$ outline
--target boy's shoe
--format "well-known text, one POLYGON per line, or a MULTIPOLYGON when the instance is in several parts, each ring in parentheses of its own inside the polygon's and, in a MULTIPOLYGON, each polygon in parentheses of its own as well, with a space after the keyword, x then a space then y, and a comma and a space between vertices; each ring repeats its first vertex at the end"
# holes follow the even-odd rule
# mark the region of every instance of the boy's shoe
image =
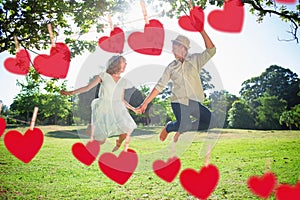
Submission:
POLYGON ((161 132, 160 135, 160 139, 161 141, 165 141, 168 135, 168 131, 167 133, 166 128, 165 126, 164 128, 161 132))

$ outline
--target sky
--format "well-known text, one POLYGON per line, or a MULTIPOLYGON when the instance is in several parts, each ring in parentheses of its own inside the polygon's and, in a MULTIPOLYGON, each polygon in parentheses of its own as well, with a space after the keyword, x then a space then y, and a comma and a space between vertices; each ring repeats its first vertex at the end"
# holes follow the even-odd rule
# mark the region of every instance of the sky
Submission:
MULTIPOLYGON (((221 9, 210 5, 205 11, 205 24, 204 28, 211 38, 217 49, 217 53, 204 68, 213 73, 213 81, 218 85, 217 89, 223 89, 235 95, 239 96, 239 92, 241 88, 241 84, 246 80, 259 75, 267 68, 272 65, 276 65, 287 68, 300 76, 300 60, 299 56, 300 50, 300 45, 294 41, 288 42, 278 40, 278 38, 283 39, 288 39, 292 36, 286 32, 290 30, 290 24, 282 22, 277 16, 266 16, 262 24, 256 23, 256 17, 250 14, 246 7, 243 26, 241 33, 232 33, 222 32, 211 27, 206 18, 212 10, 221 9)), ((174 58, 170 51, 171 45, 171 40, 178 34, 182 34, 190 38, 191 42, 191 53, 204 50, 204 44, 200 34, 196 32, 190 32, 182 29, 178 24, 178 19, 174 19, 153 17, 152 19, 158 19, 163 24, 165 31, 165 44, 163 52, 160 56, 154 56, 144 55, 131 51, 126 42, 124 54, 127 60, 127 68, 124 75, 140 81, 140 84, 148 84, 155 83, 158 79, 163 70, 174 58)), ((65 80, 68 80, 68 88, 72 89, 84 86, 92 75, 98 74, 104 67, 106 61, 112 54, 106 52, 97 47, 95 53, 86 52, 81 56, 77 56, 71 61, 68 75, 65 80)), ((2 100, 3 104, 8 106, 13 102, 13 98, 19 93, 20 87, 16 86, 16 80, 24 80, 24 76, 13 74, 7 71, 4 67, 4 61, 9 57, 16 57, 5 52, 0 54, 0 100, 2 100)), ((143 15, 138 5, 134 5, 127 19, 136 23, 128 23, 120 27, 124 30, 126 37, 134 31, 142 30, 144 26, 143 15)), ((103 36, 108 36, 111 29, 107 28, 104 33, 99 34, 92 31, 87 37, 97 39, 103 36)), ((152 16, 156 14, 154 10, 148 9, 148 16, 152 16)), ((58 38, 58 42, 63 42, 63 38, 58 38)), ((49 54, 49 50, 40 53, 45 53, 49 54)))

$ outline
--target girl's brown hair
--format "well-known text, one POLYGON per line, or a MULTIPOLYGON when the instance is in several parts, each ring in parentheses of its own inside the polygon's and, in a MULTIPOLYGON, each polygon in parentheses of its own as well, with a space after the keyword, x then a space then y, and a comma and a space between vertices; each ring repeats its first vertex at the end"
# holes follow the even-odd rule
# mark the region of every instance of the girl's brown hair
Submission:
POLYGON ((107 64, 107 68, 106 71, 108 74, 112 74, 111 75, 116 73, 119 72, 121 67, 120 66, 121 60, 125 60, 123 61, 127 60, 122 56, 113 56, 108 60, 107 64))

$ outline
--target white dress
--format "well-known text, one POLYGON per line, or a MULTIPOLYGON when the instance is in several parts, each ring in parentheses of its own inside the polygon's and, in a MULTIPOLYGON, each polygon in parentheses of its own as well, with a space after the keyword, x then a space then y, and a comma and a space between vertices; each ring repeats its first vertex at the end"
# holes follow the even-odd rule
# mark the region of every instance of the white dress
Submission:
POLYGON ((111 75, 105 72, 98 74, 102 80, 101 85, 99 89, 99 98, 94 99, 91 104, 92 112, 92 125, 94 125, 94 134, 95 140, 102 140, 114 135, 119 135, 123 133, 130 134, 137 126, 128 111, 123 100, 124 89, 130 88, 130 82, 126 79, 122 78, 116 83, 111 75))

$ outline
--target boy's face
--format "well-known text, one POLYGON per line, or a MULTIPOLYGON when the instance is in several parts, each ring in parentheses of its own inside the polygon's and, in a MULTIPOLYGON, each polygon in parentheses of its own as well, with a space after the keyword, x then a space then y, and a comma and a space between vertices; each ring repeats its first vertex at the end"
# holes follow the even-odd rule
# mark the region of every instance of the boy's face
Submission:
POLYGON ((184 46, 180 44, 176 43, 173 43, 172 47, 172 51, 176 59, 182 58, 184 51, 184 46))

